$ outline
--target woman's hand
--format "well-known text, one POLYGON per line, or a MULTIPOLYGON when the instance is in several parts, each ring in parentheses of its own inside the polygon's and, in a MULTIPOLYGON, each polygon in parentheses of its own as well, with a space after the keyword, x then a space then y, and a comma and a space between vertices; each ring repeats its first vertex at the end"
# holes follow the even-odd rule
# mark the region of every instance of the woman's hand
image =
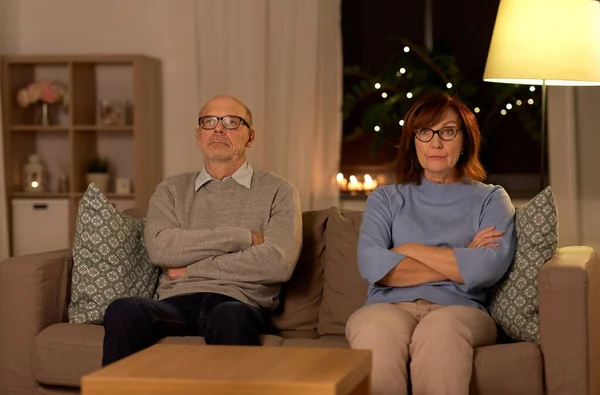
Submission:
POLYGON ((501 245, 493 242, 500 240, 504 232, 502 231, 496 231, 494 226, 486 228, 481 231, 477 233, 473 240, 468 247, 471 248, 495 248, 501 245))

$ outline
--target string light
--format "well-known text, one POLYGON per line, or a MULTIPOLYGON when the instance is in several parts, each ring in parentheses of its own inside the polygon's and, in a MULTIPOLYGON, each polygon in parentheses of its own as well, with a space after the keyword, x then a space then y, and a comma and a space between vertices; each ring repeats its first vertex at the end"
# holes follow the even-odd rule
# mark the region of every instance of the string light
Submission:
POLYGON ((404 47, 404 52, 407 53, 410 51, 410 48, 407 46, 404 47))
MULTIPOLYGON (((507 103, 505 107, 507 108, 500 111, 502 117, 508 114, 507 110, 513 109, 513 103, 507 103)), ((400 77, 408 71, 403 67, 396 72, 396 76, 400 77)), ((521 106, 523 103, 523 101, 519 99, 515 101, 516 106, 521 106)), ((481 111, 480 107, 476 107, 473 109, 474 113, 479 114, 481 111)), ((377 125, 373 128, 375 132, 381 132, 381 127, 377 125)), ((452 89, 453 85, 451 82, 446 83, 446 89, 452 89)), ((407 92, 406 97, 410 100, 413 96, 413 92, 407 92)), ((381 97, 385 99, 389 96, 387 92, 382 92, 381 97)), ((530 105, 534 105, 534 100, 531 98, 526 101, 530 105)), ((381 88, 381 84, 376 82, 374 86, 377 90, 381 88)), ((536 86, 530 86, 529 89, 532 93, 536 90, 536 86)), ((406 46, 404 48, 404 52, 408 53, 410 51, 410 47, 406 46)), ((399 126, 404 126, 404 120, 399 120, 399 126)))
POLYGON ((339 183, 340 182, 344 179, 343 173, 339 173, 336 175, 336 179, 339 183))

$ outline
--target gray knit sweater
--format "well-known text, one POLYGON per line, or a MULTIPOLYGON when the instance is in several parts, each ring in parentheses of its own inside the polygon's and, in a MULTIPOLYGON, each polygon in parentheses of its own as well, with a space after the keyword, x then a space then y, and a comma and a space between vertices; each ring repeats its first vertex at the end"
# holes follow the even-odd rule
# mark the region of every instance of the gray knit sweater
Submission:
POLYGON ((292 183, 273 173, 254 170, 250 190, 229 177, 222 181, 212 180, 195 192, 196 173, 188 173, 171 177, 160 183, 150 201, 145 231, 145 240, 150 260, 161 268, 180 267, 187 266, 187 277, 172 281, 165 273, 160 276, 158 291, 160 299, 182 294, 201 292, 211 292, 227 295, 246 303, 271 310, 277 307, 281 283, 290 279, 300 253, 302 233, 300 201, 298 191, 292 183), (263 231, 264 243, 256 246, 252 245, 251 231, 263 231))

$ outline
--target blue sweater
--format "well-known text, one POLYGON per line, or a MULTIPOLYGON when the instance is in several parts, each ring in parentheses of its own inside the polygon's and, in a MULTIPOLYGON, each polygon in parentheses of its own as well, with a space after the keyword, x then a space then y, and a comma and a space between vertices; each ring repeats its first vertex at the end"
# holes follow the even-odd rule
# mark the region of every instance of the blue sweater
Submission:
POLYGON ((423 178, 422 184, 389 185, 378 188, 367 198, 358 244, 358 264, 361 275, 369 284, 367 304, 383 302, 388 303, 412 301, 420 298, 443 305, 462 305, 475 307, 484 310, 487 303, 487 289, 501 279, 511 264, 516 245, 516 237, 514 229, 514 208, 508 195, 502 187, 475 182, 444 184, 432 183, 423 178), (432 246, 453 248, 464 285, 450 280, 406 287, 387 287, 376 283, 407 256, 390 251, 391 247, 410 242, 432 246), (497 248, 467 248, 470 243, 479 231, 490 226, 505 232, 497 248))

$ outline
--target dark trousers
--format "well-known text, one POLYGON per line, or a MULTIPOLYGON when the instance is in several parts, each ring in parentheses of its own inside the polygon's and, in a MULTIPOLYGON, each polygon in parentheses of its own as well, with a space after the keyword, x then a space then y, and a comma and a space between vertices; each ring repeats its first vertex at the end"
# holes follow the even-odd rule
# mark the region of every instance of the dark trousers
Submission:
POLYGON ((104 316, 105 338, 104 336, 102 367, 150 346, 167 336, 203 336, 207 344, 236 345, 260 345, 259 335, 266 332, 267 326, 266 314, 261 310, 225 295, 210 293, 196 293, 171 297, 159 301, 135 297, 118 299, 109 305, 104 316))

